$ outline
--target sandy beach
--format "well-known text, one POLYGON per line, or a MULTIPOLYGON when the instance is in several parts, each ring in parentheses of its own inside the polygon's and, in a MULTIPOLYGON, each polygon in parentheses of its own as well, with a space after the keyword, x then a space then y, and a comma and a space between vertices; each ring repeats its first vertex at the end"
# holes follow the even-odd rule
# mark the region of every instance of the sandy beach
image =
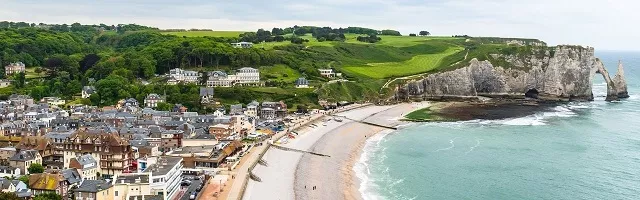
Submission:
MULTIPOLYGON (((308 127, 297 132, 301 135, 281 146, 329 155, 331 157, 324 157, 280 150, 272 148, 262 158, 267 162, 268 166, 258 165, 252 172, 260 178, 261 182, 250 180, 243 199, 362 199, 358 190, 359 182, 353 169, 354 164, 359 158, 366 139, 379 132, 386 129, 345 119, 341 122, 331 120, 327 122, 317 122, 319 126, 314 128, 308 127), (312 186, 316 186, 315 191, 312 186)), ((336 114, 350 119, 359 120, 391 126, 396 126, 406 122, 399 121, 403 115, 420 108, 427 106, 427 103, 408 103, 391 106, 370 106, 336 114)), ((333 119, 333 117, 326 117, 326 119, 333 119)))

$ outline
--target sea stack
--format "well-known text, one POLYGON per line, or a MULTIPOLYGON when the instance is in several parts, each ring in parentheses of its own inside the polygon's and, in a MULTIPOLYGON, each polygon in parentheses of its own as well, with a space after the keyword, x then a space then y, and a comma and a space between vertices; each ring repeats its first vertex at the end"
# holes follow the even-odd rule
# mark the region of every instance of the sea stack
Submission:
POLYGON ((618 98, 629 98, 628 92, 627 89, 627 84, 624 75, 624 69, 623 65, 621 61, 619 61, 617 72, 617 73, 613 79, 614 87, 616 94, 618 98))

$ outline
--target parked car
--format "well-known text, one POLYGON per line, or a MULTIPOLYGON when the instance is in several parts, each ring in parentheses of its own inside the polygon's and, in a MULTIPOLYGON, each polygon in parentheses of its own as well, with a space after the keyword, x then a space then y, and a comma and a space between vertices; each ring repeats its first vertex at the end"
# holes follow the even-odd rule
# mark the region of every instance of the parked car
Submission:
POLYGON ((181 182, 181 186, 189 186, 191 183, 192 182, 188 180, 184 180, 181 182))
POLYGON ((195 199, 197 195, 197 194, 198 193, 195 192, 191 193, 191 195, 189 197, 190 200, 195 200, 195 199))

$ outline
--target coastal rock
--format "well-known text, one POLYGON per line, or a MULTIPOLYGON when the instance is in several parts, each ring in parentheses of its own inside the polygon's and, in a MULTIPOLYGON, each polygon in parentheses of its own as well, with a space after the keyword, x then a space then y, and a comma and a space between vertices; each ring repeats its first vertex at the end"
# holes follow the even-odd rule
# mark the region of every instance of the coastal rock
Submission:
POLYGON ((612 80, 602 62, 595 57, 593 48, 589 47, 569 46, 558 46, 552 54, 548 51, 534 55, 516 56, 491 55, 495 59, 501 59, 505 61, 502 66, 496 66, 487 60, 483 61, 474 58, 470 61, 468 66, 451 71, 441 72, 428 75, 422 79, 410 82, 398 90, 398 97, 405 98, 441 99, 449 97, 498 96, 524 98, 526 94, 534 94, 532 97, 555 101, 593 100, 592 85, 596 72, 600 72, 607 82, 608 88, 607 100, 614 100, 628 97, 622 66, 620 65, 616 77, 612 80))
POLYGON ((627 85, 626 80, 624 76, 624 69, 623 65, 621 61, 619 61, 617 72, 617 73, 613 79, 614 86, 615 91, 618 98, 629 98, 628 92, 627 89, 627 85))

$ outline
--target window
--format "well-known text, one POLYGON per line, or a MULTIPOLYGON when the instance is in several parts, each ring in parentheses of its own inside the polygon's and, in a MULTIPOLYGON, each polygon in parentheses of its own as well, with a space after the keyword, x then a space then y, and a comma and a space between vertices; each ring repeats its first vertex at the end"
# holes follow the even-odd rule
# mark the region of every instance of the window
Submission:
POLYGON ((118 191, 115 191, 115 195, 117 198, 118 194, 118 191))

